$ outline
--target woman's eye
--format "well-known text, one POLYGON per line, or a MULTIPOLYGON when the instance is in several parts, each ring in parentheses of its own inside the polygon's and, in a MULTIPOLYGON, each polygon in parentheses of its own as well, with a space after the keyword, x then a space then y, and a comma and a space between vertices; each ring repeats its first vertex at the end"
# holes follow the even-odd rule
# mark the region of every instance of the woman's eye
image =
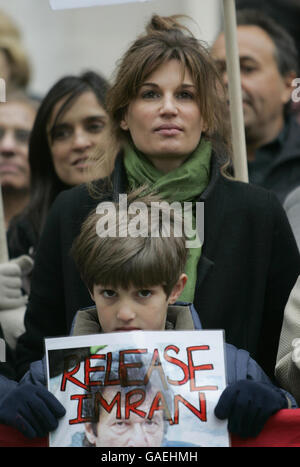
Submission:
POLYGON ((194 98, 193 94, 190 93, 185 91, 183 91, 179 93, 178 96, 181 99, 192 99, 194 98))
POLYGON ((146 91, 142 93, 142 98, 147 99, 152 99, 158 97, 159 97, 159 93, 156 92, 152 90, 148 90, 150 91, 146 91))
POLYGON ((105 126, 105 123, 103 122, 94 122, 96 123, 92 123, 87 126, 87 131, 88 131, 92 133, 97 133, 102 131, 105 126))
POLYGON ((72 133, 72 132, 71 128, 63 127, 56 127, 58 128, 53 128, 53 130, 51 132, 51 137, 53 141, 56 140, 63 140, 69 137, 72 133))

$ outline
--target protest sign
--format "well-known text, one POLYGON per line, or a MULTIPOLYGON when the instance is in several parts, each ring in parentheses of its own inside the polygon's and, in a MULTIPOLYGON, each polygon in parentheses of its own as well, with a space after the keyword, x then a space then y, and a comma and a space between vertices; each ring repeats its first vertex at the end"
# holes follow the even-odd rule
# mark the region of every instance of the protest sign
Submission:
POLYGON ((157 447, 174 446, 184 447, 213 446, 228 447, 229 443, 227 421, 218 420, 214 414, 214 409, 220 396, 226 385, 223 331, 208 331, 138 331, 45 339, 48 380, 48 389, 59 399, 66 409, 66 415, 60 420, 58 428, 50 434, 49 445, 57 447, 76 446, 118 447, 131 446, 157 447))

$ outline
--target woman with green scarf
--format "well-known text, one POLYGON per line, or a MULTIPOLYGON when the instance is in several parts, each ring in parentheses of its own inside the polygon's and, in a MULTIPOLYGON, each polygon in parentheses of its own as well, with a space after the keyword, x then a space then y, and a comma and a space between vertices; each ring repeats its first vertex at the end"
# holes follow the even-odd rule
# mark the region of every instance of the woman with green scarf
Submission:
POLYGON ((216 68, 206 48, 180 24, 176 17, 164 18, 153 16, 147 28, 147 32, 132 44, 121 60, 107 102, 112 128, 105 155, 99 159, 100 171, 107 170, 108 176, 99 180, 91 186, 83 185, 60 194, 52 208, 38 247, 31 285, 31 293, 25 319, 26 328, 17 345, 18 371, 20 377, 28 368, 30 363, 43 357, 43 337, 69 334, 74 316, 78 309, 92 304, 91 299, 69 254, 73 241, 79 234, 81 223, 100 201, 118 200, 119 194, 128 193, 139 186, 154 192, 167 201, 204 203, 204 238, 200 248, 190 248, 187 266, 188 286, 182 300, 193 302, 204 328, 224 329, 227 342, 248 351, 269 376, 273 377, 278 343, 285 303, 299 273, 300 261, 297 246, 281 205, 271 193, 238 181, 226 174, 226 169, 229 165, 230 137, 228 110, 225 93, 216 68))

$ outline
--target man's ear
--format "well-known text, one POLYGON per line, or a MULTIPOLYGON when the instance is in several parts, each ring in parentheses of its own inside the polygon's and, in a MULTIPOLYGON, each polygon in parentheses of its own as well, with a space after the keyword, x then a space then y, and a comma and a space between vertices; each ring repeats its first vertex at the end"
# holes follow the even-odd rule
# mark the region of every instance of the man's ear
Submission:
POLYGON ((175 303, 183 291, 185 286, 188 279, 187 275, 184 273, 182 273, 179 278, 177 282, 173 288, 170 294, 168 299, 168 303, 171 304, 175 303))
POLYGON ((96 436, 93 430, 93 428, 91 423, 85 423, 85 431, 86 437, 91 444, 95 445, 96 443, 96 436))

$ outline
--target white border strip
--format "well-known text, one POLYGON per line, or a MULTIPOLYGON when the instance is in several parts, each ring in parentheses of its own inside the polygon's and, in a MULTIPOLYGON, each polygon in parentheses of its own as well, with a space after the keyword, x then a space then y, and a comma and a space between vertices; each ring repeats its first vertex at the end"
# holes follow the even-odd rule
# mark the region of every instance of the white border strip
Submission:
POLYGON ((152 1, 150 0, 49 0, 50 4, 50 7, 54 10, 70 9, 75 8, 79 8, 97 6, 114 5, 118 4, 133 3, 142 3, 152 1))

